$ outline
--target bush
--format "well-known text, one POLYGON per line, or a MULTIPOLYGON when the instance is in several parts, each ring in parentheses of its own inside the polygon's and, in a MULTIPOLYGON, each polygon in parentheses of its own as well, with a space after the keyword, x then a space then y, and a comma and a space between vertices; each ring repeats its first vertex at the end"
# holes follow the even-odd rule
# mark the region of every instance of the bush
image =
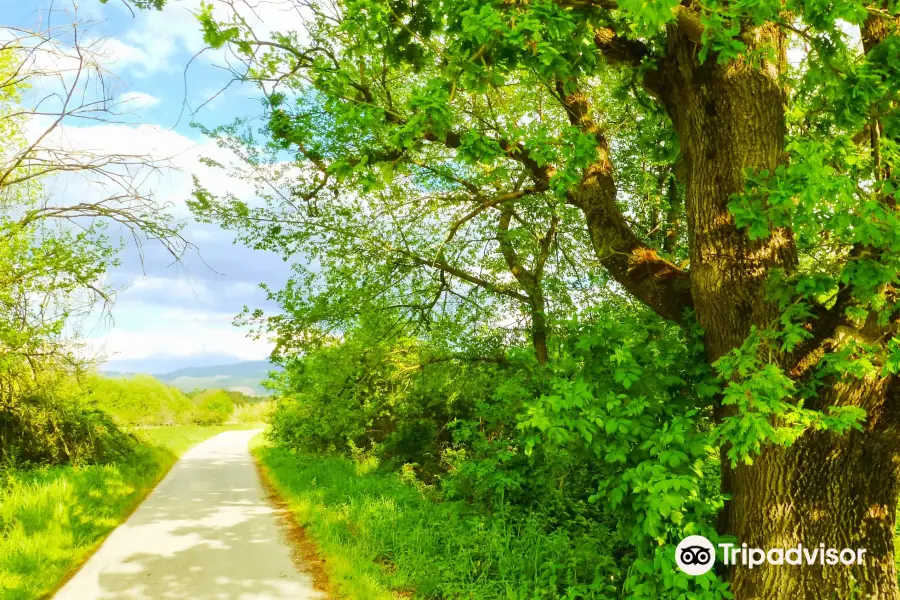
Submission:
POLYGON ((231 420, 233 423, 246 424, 263 423, 267 422, 275 407, 274 401, 268 400, 251 403, 236 404, 231 420))
POLYGON ((234 412, 235 408, 234 404, 230 396, 223 390, 207 390, 194 396, 193 400, 196 406, 193 416, 193 422, 200 425, 220 425, 228 421, 234 412))
POLYGON ((3 399, 0 408, 0 455, 8 465, 71 464, 93 464, 118 462, 130 455, 135 446, 135 437, 121 430, 114 420, 85 396, 83 390, 74 379, 46 373, 32 384, 3 399))
POLYGON ((433 351, 417 340, 406 338, 383 341, 374 340, 367 332, 352 332, 341 342, 326 345, 287 365, 285 371, 275 376, 275 390, 281 394, 270 422, 273 440, 286 447, 310 453, 337 453, 347 455, 355 448, 368 451, 377 448, 378 457, 385 467, 398 469, 404 464, 415 464, 419 475, 430 482, 442 472, 440 458, 442 451, 452 443, 450 424, 457 420, 472 418, 477 404, 490 398, 500 377, 497 365, 463 361, 445 361, 429 356, 433 351))
POLYGON ((557 600, 562 598, 603 599, 616 598, 615 584, 620 583, 624 573, 614 561, 613 531, 597 523, 589 534, 572 533, 575 528, 557 527, 556 516, 538 510, 519 515, 497 511, 489 515, 464 502, 433 502, 395 475, 367 471, 360 464, 347 459, 305 455, 274 447, 260 447, 255 452, 303 526, 330 562, 342 565, 333 572, 333 582, 344 597, 359 599, 406 597, 414 589, 416 598, 473 599, 557 600))
POLYGON ((87 393, 102 408, 111 414, 119 424, 144 427, 192 423, 194 404, 183 392, 148 375, 137 375, 125 378, 109 378, 94 374, 85 378, 84 385, 87 393))
MULTIPOLYGON (((625 320, 617 314, 597 314, 581 323, 571 323, 559 332, 556 361, 540 367, 527 350, 513 347, 499 360, 471 360, 443 355, 424 341, 382 337, 373 341, 364 330, 346 331, 342 340, 314 348, 287 362, 274 388, 282 394, 271 422, 270 439, 297 455, 319 456, 328 452, 349 456, 357 452, 374 458, 382 471, 401 471, 402 478, 442 502, 462 502, 485 520, 478 527, 492 530, 527 523, 560 545, 559 556, 579 552, 578 540, 605 537, 604 553, 589 560, 612 563, 622 576, 615 581, 616 588, 635 597, 661 597, 673 591, 672 582, 653 566, 667 559, 688 530, 714 539, 713 519, 722 502, 707 413, 689 409, 697 403, 696 386, 705 383, 706 372, 698 371, 681 331, 644 312, 625 320)), ((524 597, 573 597, 589 574, 574 570, 569 584, 558 578, 555 587, 517 588, 524 597)), ((458 587, 452 597, 469 597, 458 587)), ((419 583, 416 589, 427 592, 427 584, 419 583)))

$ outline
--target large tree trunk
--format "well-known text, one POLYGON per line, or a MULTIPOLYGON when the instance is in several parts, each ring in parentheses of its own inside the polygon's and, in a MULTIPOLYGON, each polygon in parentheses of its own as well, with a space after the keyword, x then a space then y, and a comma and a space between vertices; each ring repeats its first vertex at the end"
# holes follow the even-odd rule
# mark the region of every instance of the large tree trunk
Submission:
MULTIPOLYGON (((770 446, 749 466, 742 465, 735 469, 732 478, 732 499, 727 510, 728 532, 736 536, 739 542, 761 549, 796 547, 799 543, 807 548, 866 549, 863 565, 765 565, 751 569, 739 566, 731 568, 730 577, 734 594, 738 600, 823 599, 898 599, 893 544, 898 488, 898 470, 895 452, 896 434, 869 430, 842 436, 826 432, 808 432, 791 447, 770 446)), ((839 392, 849 399, 861 392, 876 398, 884 396, 880 385, 862 385, 839 392)))
MULTIPOLYGON (((744 231, 737 228, 727 206, 732 194, 744 192, 745 170, 774 170, 783 159, 786 129, 784 117, 784 92, 778 83, 779 65, 766 63, 759 69, 737 62, 718 66, 712 56, 701 66, 696 60, 697 46, 673 27, 670 37, 669 63, 665 71, 665 99, 679 136, 684 163, 685 205, 689 235, 691 295, 697 316, 706 333, 710 360, 715 360, 744 342, 752 324, 763 328, 779 315, 777 308, 765 298, 764 284, 773 268, 792 270, 796 262, 796 252, 790 231, 777 230, 767 239, 751 241, 744 231)), ((772 37, 770 45, 780 46, 781 34, 771 25, 772 31, 754 30, 757 38, 772 37)))
MULTIPOLYGON (((668 57, 653 86, 667 107, 678 132, 685 164, 681 172, 686 191, 685 204, 689 232, 691 294, 697 317, 704 330, 707 353, 711 363, 743 343, 752 327, 766 328, 780 313, 766 297, 764 283, 775 268, 791 272, 797 260, 791 231, 775 230, 769 238, 753 241, 736 227, 727 206, 730 195, 744 191, 745 169, 773 171, 784 159, 785 134, 784 93, 778 81, 784 62, 785 38, 775 25, 747 28, 742 37, 751 48, 769 47, 778 59, 755 66, 739 60, 720 66, 712 56, 701 66, 697 60, 697 45, 676 26, 670 27, 668 57)), ((813 566, 733 567, 728 574, 737 600, 851 599, 854 584, 861 598, 898 599, 893 557, 893 532, 898 486, 895 428, 882 419, 879 426, 871 418, 886 406, 887 382, 877 379, 848 385, 835 383, 820 397, 821 407, 854 404, 869 410, 868 430, 843 436, 824 432, 808 432, 791 447, 769 447, 749 465, 732 469, 723 459, 723 491, 733 496, 723 511, 719 531, 737 536, 738 543, 761 548, 792 547, 800 543, 807 547, 866 548, 865 566, 813 566)), ((720 420, 730 413, 718 406, 715 414, 720 420)))

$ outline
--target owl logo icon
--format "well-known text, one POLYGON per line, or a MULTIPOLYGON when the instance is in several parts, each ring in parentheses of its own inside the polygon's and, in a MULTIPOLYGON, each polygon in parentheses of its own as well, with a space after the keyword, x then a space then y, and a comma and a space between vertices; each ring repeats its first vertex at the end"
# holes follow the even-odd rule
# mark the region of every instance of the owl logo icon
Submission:
POLYGON ((688 575, 695 576, 703 575, 712 569, 715 561, 715 552, 712 543, 705 536, 693 535, 685 538, 677 545, 675 554, 676 562, 680 570, 688 575))

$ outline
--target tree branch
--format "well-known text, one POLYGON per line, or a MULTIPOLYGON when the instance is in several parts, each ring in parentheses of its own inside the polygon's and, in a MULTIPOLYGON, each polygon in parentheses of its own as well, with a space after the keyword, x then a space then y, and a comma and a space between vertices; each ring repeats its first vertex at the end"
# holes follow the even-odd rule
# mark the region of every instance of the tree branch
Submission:
POLYGON ((594 31, 594 39, 597 49, 612 63, 629 65, 635 67, 641 64, 644 58, 650 54, 649 48, 642 42, 620 36, 614 29, 607 27, 597 27, 594 31))
POLYGON ((689 275, 672 263, 660 257, 656 251, 642 242, 629 226, 616 202, 617 190, 609 148, 609 141, 591 115, 591 106, 588 96, 570 82, 568 86, 572 91, 566 94, 566 82, 557 81, 557 96, 569 116, 570 123, 595 138, 597 154, 595 162, 587 168, 582 182, 568 193, 566 202, 581 209, 586 218, 589 232, 597 257, 613 278, 630 293, 665 318, 678 322, 682 321, 685 309, 692 307, 689 275))
POLYGON ((424 258, 406 250, 393 247, 388 247, 389 251, 399 254, 418 265, 430 268, 438 269, 484 289, 487 291, 515 299, 522 302, 528 303, 530 298, 520 292, 502 285, 491 282, 471 274, 459 268, 452 266, 442 259, 437 257, 430 259, 424 258))

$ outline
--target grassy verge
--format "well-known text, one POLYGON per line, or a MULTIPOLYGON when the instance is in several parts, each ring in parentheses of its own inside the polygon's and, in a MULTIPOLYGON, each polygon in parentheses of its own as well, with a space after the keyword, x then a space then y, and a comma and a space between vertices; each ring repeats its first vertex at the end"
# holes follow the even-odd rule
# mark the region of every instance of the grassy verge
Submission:
MULTIPOLYGON (((578 578, 578 573, 603 564, 590 540, 575 541, 558 532, 548 533, 536 517, 514 521, 495 515, 489 518, 472 513, 463 503, 433 502, 396 476, 368 472, 366 466, 343 459, 304 456, 260 443, 252 448, 272 483, 325 558, 329 578, 335 591, 352 600, 380 600, 392 598, 445 598, 529 600, 537 598, 559 598, 555 582, 578 578)), ((574 582, 569 588, 570 598, 605 598, 601 583, 574 582)))
POLYGON ((119 464, 78 467, 55 467, 24 471, 7 471, 0 474, 0 597, 4 600, 33 600, 49 594, 75 568, 82 563, 111 531, 122 522, 162 477, 181 454, 195 444, 220 432, 241 427, 229 426, 209 427, 185 426, 142 430, 139 435, 145 441, 127 461, 119 464))

